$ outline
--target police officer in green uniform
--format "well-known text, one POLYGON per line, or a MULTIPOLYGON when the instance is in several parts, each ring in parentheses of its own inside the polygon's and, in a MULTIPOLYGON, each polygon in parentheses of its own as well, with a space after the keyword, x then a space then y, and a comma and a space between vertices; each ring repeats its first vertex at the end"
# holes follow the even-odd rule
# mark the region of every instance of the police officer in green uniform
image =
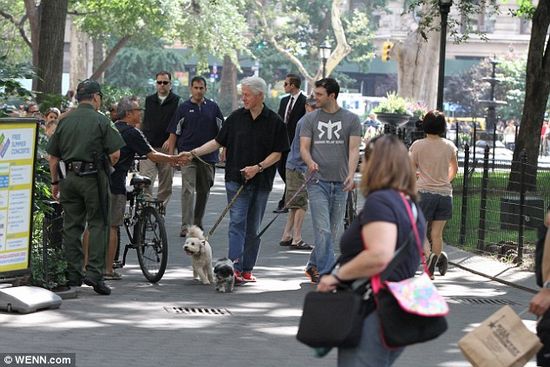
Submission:
POLYGON ((64 211, 64 222, 63 241, 68 268, 67 272, 69 286, 79 286, 83 283, 93 287, 95 292, 104 295, 108 295, 112 292, 104 282, 105 257, 108 241, 109 204, 108 167, 118 161, 121 147, 125 145, 123 139, 107 117, 97 112, 101 104, 102 96, 100 85, 96 81, 87 79, 78 84, 76 97, 79 103, 79 107, 60 120, 58 126, 47 147, 47 151, 50 155, 49 163, 52 182, 52 193, 55 199, 59 199, 64 211), (82 236, 87 222, 89 233, 89 257, 84 275, 83 262, 82 236))

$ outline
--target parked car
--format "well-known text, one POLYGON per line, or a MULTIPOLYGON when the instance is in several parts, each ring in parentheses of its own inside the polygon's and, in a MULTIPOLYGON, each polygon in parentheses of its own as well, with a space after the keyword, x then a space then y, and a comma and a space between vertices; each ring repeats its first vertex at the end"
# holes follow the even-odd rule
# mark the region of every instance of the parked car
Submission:
MULTIPOLYGON (((504 160, 508 161, 512 160, 513 156, 513 151, 506 148, 502 142, 497 140, 495 143, 495 160, 504 160)), ((482 158, 483 156, 486 145, 489 145, 489 158, 493 159, 492 158, 493 154, 492 150, 493 148, 493 141, 479 140, 475 143, 476 156, 482 158)))

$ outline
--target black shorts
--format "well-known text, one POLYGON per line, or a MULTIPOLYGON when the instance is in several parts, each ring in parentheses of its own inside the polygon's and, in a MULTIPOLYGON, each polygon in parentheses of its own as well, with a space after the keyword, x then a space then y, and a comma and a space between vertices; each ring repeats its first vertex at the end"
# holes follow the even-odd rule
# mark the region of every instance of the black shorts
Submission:
POLYGON ((425 217, 426 221, 446 221, 452 218, 452 197, 433 193, 421 192, 420 197, 419 205, 425 217))

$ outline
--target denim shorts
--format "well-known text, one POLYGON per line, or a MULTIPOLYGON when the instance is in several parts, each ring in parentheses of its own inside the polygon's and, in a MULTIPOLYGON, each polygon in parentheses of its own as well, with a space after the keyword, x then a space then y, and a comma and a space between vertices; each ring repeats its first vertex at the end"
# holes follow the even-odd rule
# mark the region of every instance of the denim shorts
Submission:
POLYGON ((420 196, 419 205, 427 221, 446 221, 452 218, 452 197, 433 193, 420 192, 420 196))

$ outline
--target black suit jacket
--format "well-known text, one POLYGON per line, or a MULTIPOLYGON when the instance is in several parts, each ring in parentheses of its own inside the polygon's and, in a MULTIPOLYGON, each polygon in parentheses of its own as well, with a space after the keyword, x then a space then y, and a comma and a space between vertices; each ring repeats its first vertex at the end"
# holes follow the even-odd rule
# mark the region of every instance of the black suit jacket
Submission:
MULTIPOLYGON (((294 103, 294 105, 289 117, 289 120, 286 125, 289 141, 290 145, 294 138, 297 122, 304 116, 306 112, 305 108, 306 96, 302 93, 300 93, 297 99, 294 103)), ((284 121, 286 109, 290 99, 290 95, 285 97, 281 100, 279 108, 278 113, 282 120, 284 121)))

